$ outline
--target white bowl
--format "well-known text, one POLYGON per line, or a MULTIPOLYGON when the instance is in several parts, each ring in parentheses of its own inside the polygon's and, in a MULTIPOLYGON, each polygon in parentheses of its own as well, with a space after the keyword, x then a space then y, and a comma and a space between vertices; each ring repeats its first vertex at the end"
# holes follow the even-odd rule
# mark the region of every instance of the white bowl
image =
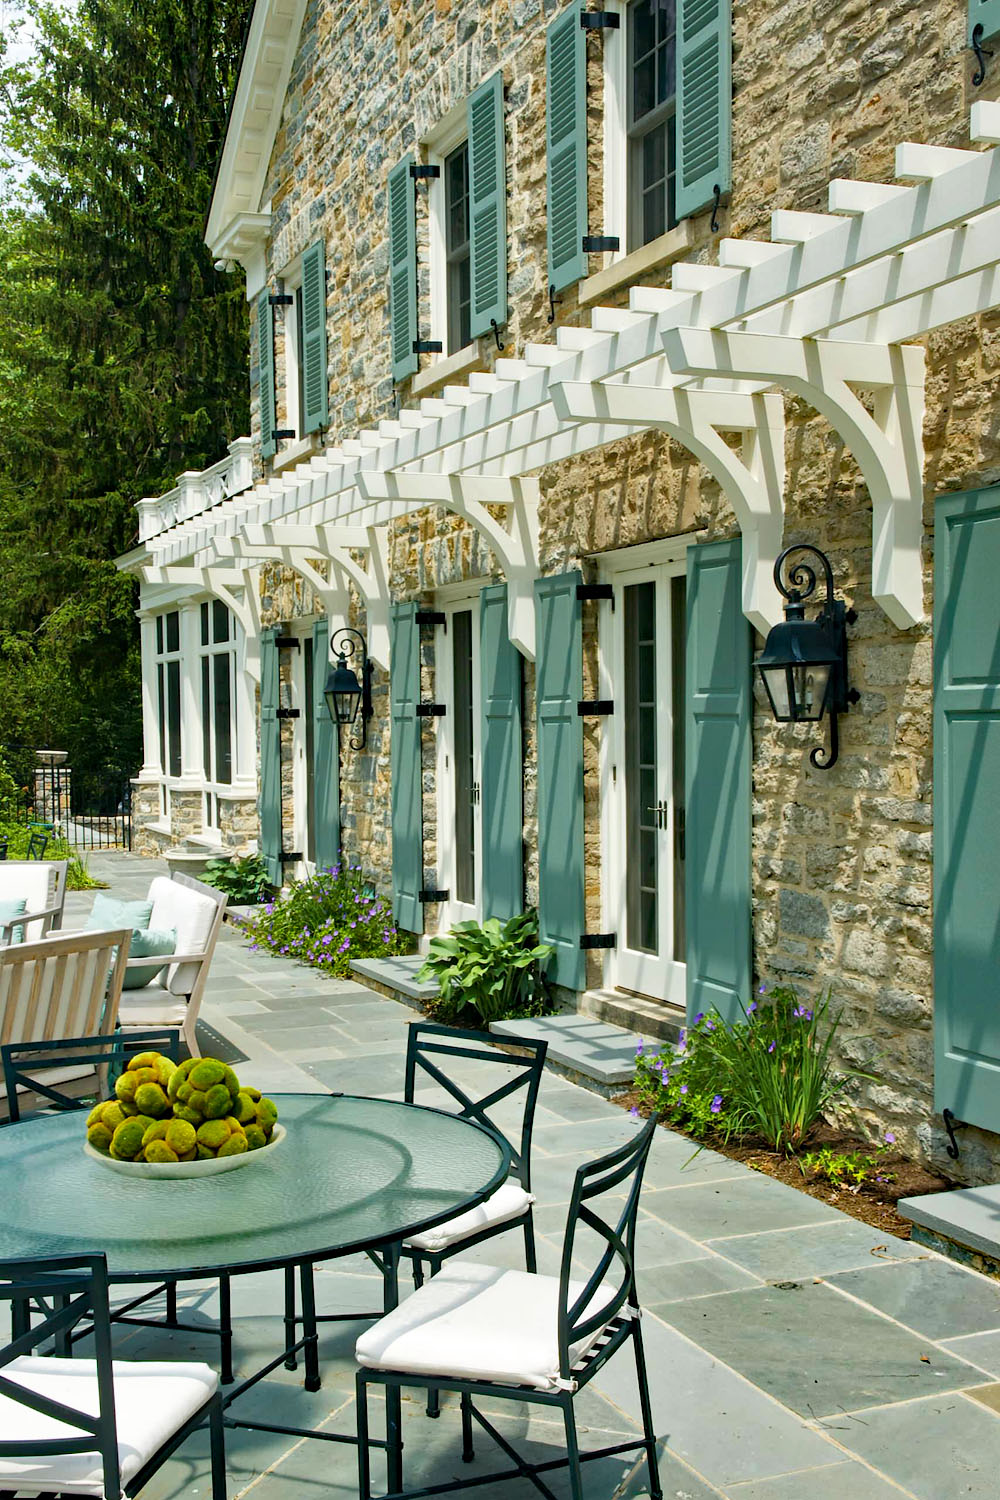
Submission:
POLYGON ((117 1160, 98 1151, 84 1140, 83 1146, 84 1152, 102 1165, 114 1171, 135 1177, 158 1178, 189 1178, 226 1172, 250 1165, 269 1155, 271 1151, 282 1143, 287 1133, 281 1124, 275 1124, 269 1143, 257 1150, 224 1157, 182 1162, 154 1163, 117 1160))

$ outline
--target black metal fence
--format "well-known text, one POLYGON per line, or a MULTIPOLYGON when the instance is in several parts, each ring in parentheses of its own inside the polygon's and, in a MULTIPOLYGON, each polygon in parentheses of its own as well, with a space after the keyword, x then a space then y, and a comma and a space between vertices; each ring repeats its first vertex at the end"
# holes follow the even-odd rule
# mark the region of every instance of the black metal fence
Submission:
MULTIPOLYGON (((125 771, 77 772, 60 752, 26 750, 22 747, 0 748, 0 764, 4 764, 16 784, 13 792, 0 786, 0 832, 22 828, 29 837, 32 830, 60 838, 76 850, 132 849, 132 803, 131 772, 125 771)), ((16 836, 9 840, 12 858, 17 844, 16 836)))

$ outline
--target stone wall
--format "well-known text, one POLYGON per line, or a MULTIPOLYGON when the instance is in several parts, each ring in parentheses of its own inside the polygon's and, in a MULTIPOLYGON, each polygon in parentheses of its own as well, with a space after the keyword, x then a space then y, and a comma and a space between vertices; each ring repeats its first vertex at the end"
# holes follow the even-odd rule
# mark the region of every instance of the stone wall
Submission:
MULTIPOLYGON (((844 1009, 840 1060, 877 1076, 857 1087, 857 1100, 873 1131, 890 1124, 907 1146, 941 1163, 943 1138, 931 1120, 931 645, 929 625, 898 631, 871 599, 871 505, 855 461, 824 421, 800 401, 788 400, 786 542, 809 540, 830 553, 839 589, 860 616, 851 631, 850 672, 862 700, 842 721, 841 762, 828 773, 809 766, 807 733, 776 725, 758 699, 754 720, 754 956, 761 982, 793 982, 807 995, 832 989, 834 1008, 844 1009)), ((268 270, 277 277, 316 235, 325 235, 329 272, 330 443, 393 415, 398 397, 389 376, 386 176, 390 167, 500 65, 506 81, 509 301, 505 357, 517 357, 527 340, 551 341, 545 282, 544 27, 558 6, 536 0, 394 0, 387 9, 311 0, 271 168, 273 231, 268 270)), ((831 177, 891 180, 894 148, 901 139, 968 147, 968 109, 973 97, 997 97, 1000 68, 973 92, 963 1, 737 0, 734 10, 733 193, 720 215, 723 235, 765 236, 771 209, 821 210, 831 177)), ((602 551, 696 529, 707 539, 736 532, 731 507, 691 455, 664 436, 647 434, 540 472, 542 571, 584 566, 602 551)), ((932 605, 933 496, 1000 478, 997 410, 1000 318, 992 316, 961 323, 927 339, 925 598, 932 605)), ((393 596, 432 601, 434 590, 459 579, 497 577, 494 562, 475 532, 442 511, 424 511, 390 528, 393 596)), ((367 750, 342 760, 345 849, 388 889, 390 873, 388 694, 379 672, 367 750)), ((587 925, 599 921, 601 897, 597 767, 601 721, 585 726, 587 925)), ((602 42, 589 39, 590 229, 602 231, 602 42)), ((525 832, 527 896, 538 896, 532 672, 525 673, 525 832)), ((436 878, 435 720, 422 724, 426 880, 436 878)), ((970 1132, 960 1167, 975 1181, 1000 1163, 997 1140, 970 1132)), ((312 601, 290 577, 268 596, 281 619, 312 609, 312 601)), ((595 696, 597 612, 586 606, 584 695, 595 696)), ((427 327, 427 218, 420 198, 421 328, 427 327)), ((692 259, 716 259, 707 212, 696 219, 692 259)), ((589 325, 571 287, 562 293, 557 323, 589 325)), ((422 691, 434 696, 433 646, 422 650, 422 691)), ((645 284, 670 286, 669 266, 643 276, 645 284)), ((479 364, 490 369, 496 350, 483 339, 479 364)), ((599 982, 599 957, 590 955, 590 983, 599 982)), ((627 287, 605 300, 627 307, 627 287)))

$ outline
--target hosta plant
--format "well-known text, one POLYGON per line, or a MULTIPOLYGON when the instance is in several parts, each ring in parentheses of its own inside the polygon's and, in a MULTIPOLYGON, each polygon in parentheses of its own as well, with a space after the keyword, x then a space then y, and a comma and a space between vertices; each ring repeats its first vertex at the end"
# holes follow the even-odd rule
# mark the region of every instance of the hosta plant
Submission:
POLYGON ((501 1019, 545 1013, 550 1004, 543 969, 554 950, 551 945, 539 941, 537 912, 530 910, 504 921, 489 917, 485 922, 467 921, 458 924, 447 934, 431 938, 427 955, 418 978, 438 980, 440 995, 431 1007, 433 1014, 443 1021, 462 1020, 462 1012, 470 1007, 484 1026, 501 1019))

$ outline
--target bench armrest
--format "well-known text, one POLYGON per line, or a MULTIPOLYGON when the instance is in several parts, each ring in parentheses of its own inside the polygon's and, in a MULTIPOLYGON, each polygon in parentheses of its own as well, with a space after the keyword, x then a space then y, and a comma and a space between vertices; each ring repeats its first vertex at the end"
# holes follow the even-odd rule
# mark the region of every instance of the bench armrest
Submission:
MULTIPOLYGON (((151 967, 156 964, 165 965, 172 965, 182 963, 196 963, 203 962, 206 956, 204 952, 190 954, 171 954, 140 956, 127 959, 126 968, 145 967, 151 967)), ((19 917, 16 921, 24 920, 19 917)))
POLYGON ((24 912, 14 917, 0 921, 0 933, 6 932, 11 929, 58 913, 60 909, 58 906, 48 906, 42 909, 24 912))

